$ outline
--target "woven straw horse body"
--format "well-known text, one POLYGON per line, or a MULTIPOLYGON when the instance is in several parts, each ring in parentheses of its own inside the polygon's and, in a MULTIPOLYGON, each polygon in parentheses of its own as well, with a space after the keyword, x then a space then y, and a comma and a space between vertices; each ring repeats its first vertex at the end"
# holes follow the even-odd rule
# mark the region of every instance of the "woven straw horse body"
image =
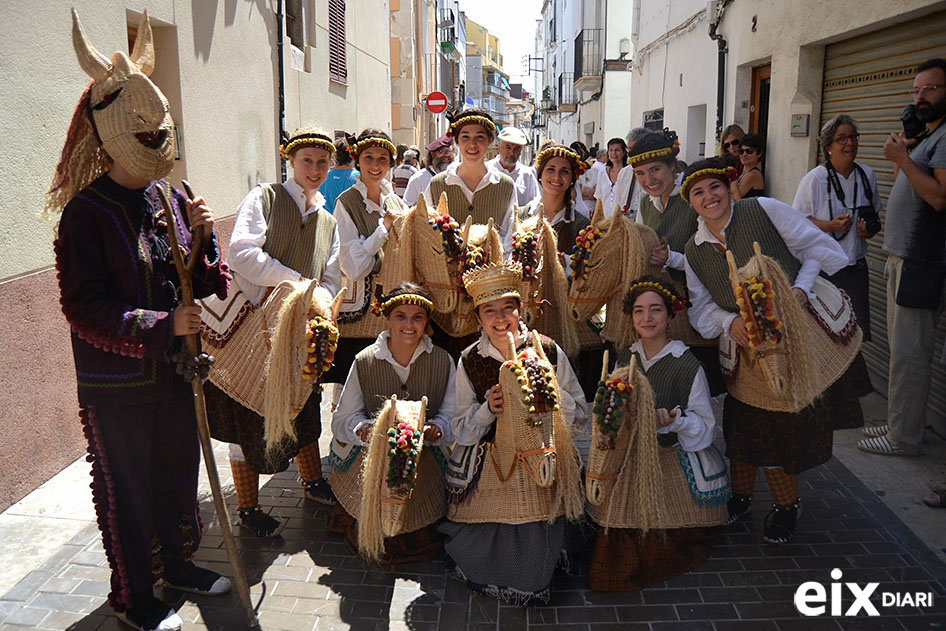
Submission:
POLYGON ((512 258, 523 265, 523 281, 520 293, 522 297, 521 316, 527 326, 557 341, 569 357, 575 356, 581 347, 600 343, 600 339, 583 323, 574 322, 568 314, 568 279, 559 259, 556 233, 547 220, 541 206, 538 213, 520 224, 516 215, 512 258), (582 339, 582 332, 589 334, 582 339))
POLYGON ((497 415, 494 440, 487 444, 482 470, 476 489, 466 501, 448 506, 448 516, 452 521, 471 523, 520 523, 540 521, 551 521, 564 514, 570 519, 578 519, 583 513, 580 485, 579 457, 571 436, 571 429, 559 406, 543 403, 536 389, 542 387, 556 397, 561 397, 555 374, 542 349, 539 334, 534 331, 530 335, 531 341, 522 351, 516 352, 512 334, 508 334, 509 354, 515 359, 504 362, 500 370, 499 383, 504 398, 502 414, 497 415), (532 403, 524 400, 526 389, 533 389, 532 403), (543 374, 542 380, 533 379, 530 374, 543 374))
POLYGON ((351 468, 349 474, 361 478, 359 505, 355 510, 355 498, 346 493, 345 507, 351 506, 355 511, 348 511, 358 519, 358 551, 371 562, 381 560, 384 550, 384 538, 415 531, 438 521, 446 512, 446 494, 444 480, 440 466, 431 449, 439 448, 424 445, 423 434, 426 418, 426 396, 419 402, 398 400, 393 396, 383 407, 374 424, 368 448, 362 451, 363 467, 351 468), (404 428, 410 428, 411 443, 400 450, 398 436, 404 434, 404 428), (409 457, 415 465, 405 474, 401 462, 409 457))
POLYGON ((429 222, 430 217, 424 199, 420 197, 417 204, 396 220, 382 249, 383 257, 379 271, 366 277, 368 301, 357 311, 341 312, 338 325, 341 337, 375 339, 385 328, 384 318, 375 317, 370 309, 370 302, 388 293, 402 281, 415 282, 425 287, 431 293, 435 310, 443 312, 454 311, 456 304, 456 292, 450 290, 451 278, 445 260, 443 241, 430 229, 429 222))
POLYGON ((720 363, 728 382, 729 393, 744 403, 771 411, 796 412, 808 406, 819 395, 843 375, 861 349, 862 333, 856 322, 849 298, 826 280, 818 278, 813 289, 817 296, 802 304, 794 294, 789 279, 776 261, 762 254, 758 243, 754 243, 755 254, 746 265, 737 270, 732 253, 727 251, 731 282, 750 340, 750 349, 737 347, 727 334, 720 337, 720 363))
MULTIPOLYGON (((660 447, 657 438, 653 391, 645 375, 636 366, 636 359, 632 354, 629 366, 619 366, 609 376, 607 370, 608 359, 606 351, 592 421, 592 436, 585 479, 585 490, 590 518, 605 528, 634 528, 642 530, 710 526, 723 524, 727 516, 728 485, 722 490, 726 494, 710 506, 701 506, 692 499, 689 481, 682 465, 683 460, 680 446, 660 447)), ((719 466, 726 472, 722 459, 718 457, 719 466)))
POLYGON ((614 343, 617 348, 627 348, 637 337, 630 318, 622 313, 622 301, 631 283, 645 274, 654 274, 660 271, 649 263, 650 251, 659 245, 659 239, 651 228, 634 222, 618 212, 605 220, 599 203, 595 210, 591 225, 581 234, 582 243, 578 244, 572 259, 572 283, 568 296, 570 316, 577 322, 587 322, 605 305, 607 313, 605 324, 600 334, 601 338, 614 343))
POLYGON ((208 377, 216 386, 243 406, 264 417, 264 435, 268 445, 277 444, 285 437, 296 438, 291 421, 303 408, 326 364, 331 365, 332 355, 318 357, 313 345, 330 347, 338 337, 337 329, 332 325, 342 294, 333 299, 316 281, 284 281, 275 287, 260 307, 254 308, 249 302, 248 312, 225 340, 204 326, 201 330, 202 339, 216 358, 208 377), (318 340, 310 325, 314 322, 326 339, 318 340), (317 363, 317 371, 310 367, 317 363))

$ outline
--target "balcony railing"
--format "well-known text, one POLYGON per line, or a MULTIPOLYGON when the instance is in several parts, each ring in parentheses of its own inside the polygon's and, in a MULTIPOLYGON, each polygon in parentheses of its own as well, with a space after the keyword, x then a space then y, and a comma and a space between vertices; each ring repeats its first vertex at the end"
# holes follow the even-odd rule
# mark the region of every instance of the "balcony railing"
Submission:
POLYGON ((576 38, 574 77, 576 81, 584 76, 600 76, 602 65, 602 29, 583 29, 576 38))

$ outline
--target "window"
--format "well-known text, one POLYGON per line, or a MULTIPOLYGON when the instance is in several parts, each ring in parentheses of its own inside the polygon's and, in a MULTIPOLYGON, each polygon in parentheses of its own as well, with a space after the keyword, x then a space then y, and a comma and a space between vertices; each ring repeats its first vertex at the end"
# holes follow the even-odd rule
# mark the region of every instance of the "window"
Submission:
POLYGON ((644 128, 654 131, 660 131, 663 129, 664 111, 663 109, 659 109, 644 113, 644 128))
POLYGON ((303 8, 302 0, 287 0, 286 5, 286 27, 291 44, 301 50, 305 50, 305 30, 303 8))
POLYGON ((331 80, 347 85, 346 35, 346 0, 328 0, 329 14, 329 75, 331 80))

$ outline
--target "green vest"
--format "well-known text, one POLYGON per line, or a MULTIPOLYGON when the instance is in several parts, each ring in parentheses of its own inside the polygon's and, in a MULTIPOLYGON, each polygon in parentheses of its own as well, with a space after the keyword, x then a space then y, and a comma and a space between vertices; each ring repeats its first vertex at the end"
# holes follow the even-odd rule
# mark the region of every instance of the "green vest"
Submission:
POLYGON ((310 215, 306 221, 302 223, 298 206, 289 193, 281 184, 261 184, 264 219, 267 223, 266 238, 262 250, 286 266, 294 270, 307 279, 321 280, 330 255, 333 236, 336 229, 336 219, 323 208, 310 215))
MULTIPOLYGON (((726 248, 733 253, 737 266, 742 268, 754 255, 753 242, 759 242, 762 253, 778 262, 792 284, 802 264, 791 253, 781 236, 756 198, 747 198, 733 204, 731 221, 726 230, 726 248)), ((711 295, 716 305, 731 312, 739 311, 730 281, 728 264, 725 253, 718 250, 713 244, 705 242, 697 246, 692 236, 684 248, 687 261, 711 295)))
POLYGON ((432 178, 429 185, 432 201, 435 207, 442 193, 446 192, 450 214, 462 225, 468 215, 472 217, 474 224, 487 224, 489 217, 493 218, 497 231, 499 230, 505 215, 509 202, 515 191, 514 181, 506 175, 501 174, 499 183, 489 185, 475 192, 471 204, 467 199, 460 186, 446 184, 447 172, 436 175, 432 178))
POLYGON ((419 401, 423 396, 427 397, 427 418, 433 417, 439 411, 448 383, 452 358, 444 349, 434 346, 431 352, 422 352, 411 366, 407 381, 403 384, 388 361, 374 357, 373 345, 364 349, 356 355, 355 363, 366 409, 370 418, 376 416, 384 404, 392 395, 396 395, 402 400, 419 401))
POLYGON ((659 211, 649 195, 645 195, 641 199, 639 211, 644 224, 651 228, 669 245, 670 249, 676 252, 682 252, 689 238, 697 232, 697 213, 677 194, 670 197, 663 213, 659 211))
POLYGON ((585 228, 590 225, 590 220, 583 214, 572 209, 572 213, 573 217, 571 222, 560 221, 552 226, 558 237, 558 243, 557 247, 558 251, 566 254, 571 255, 578 234, 585 228))
MULTIPOLYGON (((357 188, 351 187, 339 195, 337 199, 342 201, 359 234, 363 238, 367 238, 377 229, 379 217, 372 213, 368 212, 365 199, 357 188)), ((407 210, 402 201, 396 195, 392 195, 383 201, 382 207, 386 210, 392 207, 398 214, 404 214, 407 210)), ((380 269, 383 259, 383 248, 374 255, 375 263, 371 273, 377 273, 380 269)))

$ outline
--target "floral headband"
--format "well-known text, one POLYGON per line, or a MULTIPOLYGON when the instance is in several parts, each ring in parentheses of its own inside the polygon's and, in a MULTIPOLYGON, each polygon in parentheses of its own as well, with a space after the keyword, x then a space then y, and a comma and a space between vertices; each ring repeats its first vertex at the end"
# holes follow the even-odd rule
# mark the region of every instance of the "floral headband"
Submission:
POLYGON ((681 197, 688 202, 688 197, 689 187, 705 177, 717 176, 721 176, 729 181, 734 181, 738 178, 738 173, 734 167, 727 167, 723 168, 709 168, 701 169, 692 173, 683 180, 680 190, 681 197))
POLYGON ((494 122, 490 119, 484 116, 478 115, 470 115, 461 117, 452 122, 446 135, 453 138, 462 126, 473 123, 482 125, 494 136, 498 132, 494 122))
POLYGON ((679 139, 674 139, 672 146, 648 151, 629 156, 629 162, 633 167, 652 160, 670 157, 674 157, 679 154, 680 146, 679 139))
POLYGON ((282 160, 288 160, 291 155, 300 148, 307 147, 313 147, 326 150, 331 156, 336 150, 334 144, 326 137, 320 134, 302 134, 292 138, 286 144, 280 145, 279 149, 282 160))
POLYGON ((369 136, 357 142, 350 144, 348 149, 353 159, 356 161, 360 153, 366 149, 373 146, 381 147, 387 150, 390 154, 392 159, 397 154, 397 149, 393 143, 384 138, 373 136, 369 136))
POLYGON ((418 294, 404 293, 390 298, 382 303, 376 300, 371 305, 372 312, 377 316, 388 316, 392 310, 396 307, 404 304, 415 305, 424 307, 429 315, 433 307, 433 303, 425 297, 418 294))
POLYGON ((641 280, 634 283, 628 288, 628 295, 638 289, 643 289, 647 291, 653 291, 667 297, 671 302, 671 308, 674 313, 681 311, 687 308, 688 304, 687 300, 676 295, 666 286, 658 282, 641 280))
POLYGON ((555 146, 547 148, 539 153, 535 160, 535 167, 536 173, 540 173, 547 161, 554 157, 561 157, 566 159, 572 164, 576 178, 580 176, 586 171, 588 167, 587 163, 582 161, 577 153, 567 148, 559 146, 555 146))

